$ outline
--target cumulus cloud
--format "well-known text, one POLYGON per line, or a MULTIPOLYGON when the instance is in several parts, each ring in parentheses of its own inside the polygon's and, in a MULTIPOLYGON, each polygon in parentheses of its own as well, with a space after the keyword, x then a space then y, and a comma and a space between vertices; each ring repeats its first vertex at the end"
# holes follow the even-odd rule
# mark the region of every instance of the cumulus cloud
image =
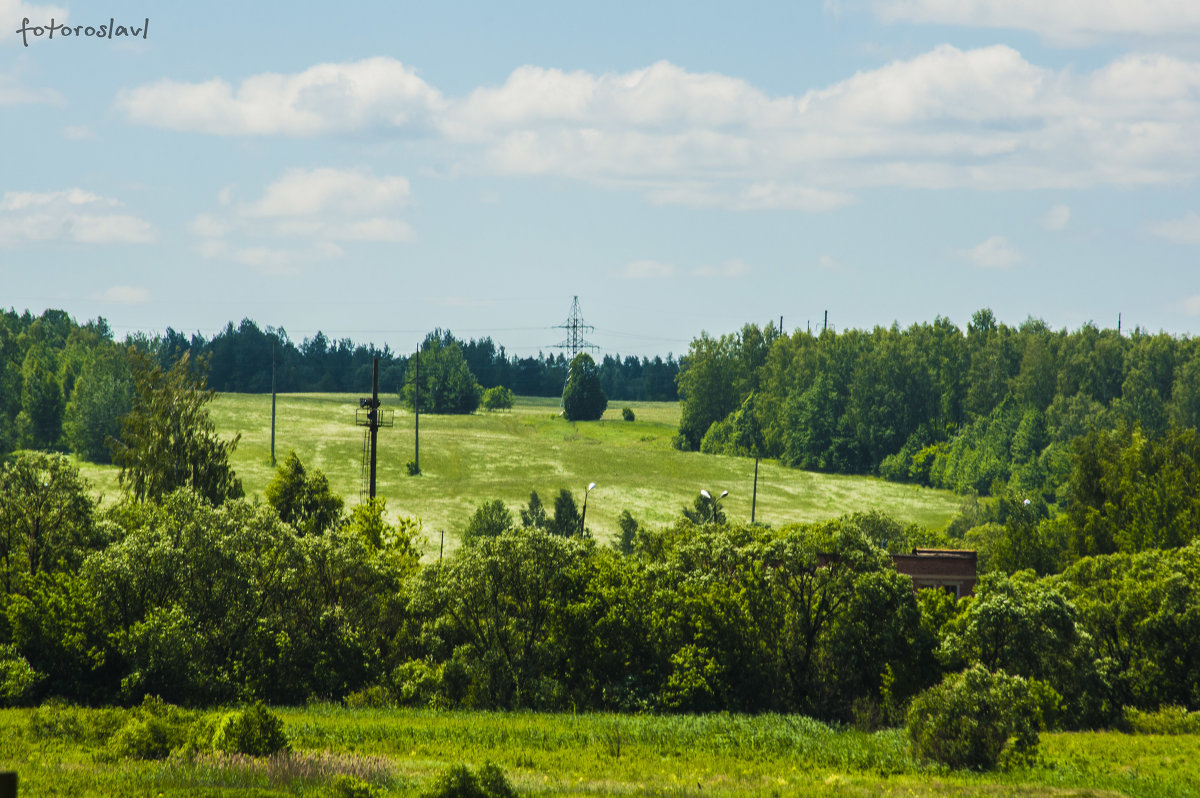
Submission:
POLYGON ((1182 304, 1184 311, 1188 314, 1194 316, 1200 316, 1200 294, 1196 294, 1185 299, 1182 304))
POLYGON ((1194 212, 1189 212, 1182 217, 1174 220, 1165 220, 1150 223, 1147 228, 1151 234, 1176 243, 1192 245, 1200 245, 1200 215, 1194 212))
POLYGON ((1062 204, 1056 204, 1046 213, 1043 219, 1043 225, 1047 230, 1054 231, 1058 231, 1064 229, 1069 222, 1071 213, 1069 206, 1062 204))
POLYGON ((1043 0, 876 0, 875 10, 883 20, 966 26, 1027 30, 1058 44, 1075 45, 1089 44, 1103 38, 1118 38, 1125 40, 1132 36, 1172 38, 1200 34, 1200 5, 1184 0, 1054 0, 1050 2, 1043 0))
POLYGON ((123 285, 114 285, 103 291, 95 293, 92 298, 102 301, 117 304, 143 304, 150 301, 150 293, 146 288, 137 286, 123 285))
POLYGON ((692 271, 695 276, 704 277, 738 278, 750 272, 750 266, 740 259, 731 259, 719 265, 714 266, 710 265, 702 266, 692 271))
POLYGON ((149 243, 155 239, 154 227, 148 222, 131 214, 114 211, 122 204, 115 199, 97 195, 80 188, 71 188, 62 191, 44 192, 6 191, 0 199, 0 245, 15 245, 53 241, 65 241, 90 244, 149 243))
POLYGON ((421 128, 427 116, 442 106, 441 94, 422 80, 414 71, 394 59, 379 57, 350 63, 317 65, 297 74, 264 73, 246 78, 237 88, 217 77, 199 84, 164 80, 118 93, 116 105, 134 122, 170 129, 195 131, 219 135, 264 135, 309 136, 384 127, 390 129, 421 128))
POLYGON ((958 251, 959 255, 978 267, 985 268, 1004 268, 1015 264, 1023 260, 1023 256, 1014 248, 1010 244, 1004 236, 994 235, 974 247, 958 251))
POLYGON ((230 186, 217 193, 218 211, 198 214, 189 224, 190 231, 201 239, 198 250, 206 258, 231 260, 269 274, 287 275, 297 273, 301 264, 344 257, 345 252, 338 242, 406 242, 415 238, 411 225, 397 215, 407 204, 411 193, 408 179, 397 176, 374 176, 362 171, 328 168, 292 169, 265 187, 257 200, 238 203, 230 186), (279 242, 300 240, 308 242, 304 247, 279 246, 279 242))
MULTIPOLYGON (((219 79, 199 84, 152 84, 121 93, 116 104, 134 122, 225 135, 328 135, 374 131, 402 137, 421 136, 444 151, 458 173, 566 177, 606 188, 639 191, 649 202, 754 211, 773 209, 820 212, 847 205, 861 189, 880 186, 1029 190, 1182 182, 1200 176, 1200 63, 1159 55, 1131 54, 1089 72, 1041 67, 1004 44, 965 50, 946 45, 821 86, 799 88, 794 94, 772 95, 739 77, 690 71, 665 61, 629 72, 600 74, 524 65, 503 82, 448 99, 399 62, 386 58, 340 64, 325 64, 297 73, 248 76, 237 88, 219 79)), ((259 214, 292 213, 298 204, 323 205, 350 194, 344 175, 299 174, 312 193, 292 192, 283 180, 276 196, 263 196, 259 214)), ((403 196, 406 183, 373 189, 403 196)))

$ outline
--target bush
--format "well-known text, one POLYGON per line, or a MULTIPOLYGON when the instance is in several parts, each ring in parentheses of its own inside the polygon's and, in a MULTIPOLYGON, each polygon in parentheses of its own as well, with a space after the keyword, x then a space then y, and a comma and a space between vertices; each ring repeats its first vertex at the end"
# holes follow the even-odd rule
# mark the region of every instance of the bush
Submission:
POLYGON ((379 790, 361 779, 348 774, 338 774, 333 779, 324 794, 330 798, 376 798, 382 794, 379 790))
POLYGON ((1164 706, 1153 712, 1143 712, 1131 707, 1126 707, 1126 719, 1131 731, 1140 734, 1174 735, 1179 734, 1200 734, 1200 712, 1188 712, 1186 708, 1181 706, 1164 706))
POLYGON ((917 756, 953 767, 986 770, 1032 757, 1036 750, 1042 712, 1027 680, 998 671, 993 673, 978 664, 960 673, 948 675, 942 682, 917 696, 908 711, 907 731, 917 756))
POLYGON ((352 692, 345 696, 344 703, 347 708, 356 709, 387 709, 396 707, 396 699, 392 692, 383 686, 375 685, 352 692))
POLYGON ((517 793, 503 772, 494 764, 489 762, 482 766, 477 774, 464 764, 455 765, 443 772, 423 795, 424 798, 516 798, 517 793))
POLYGON ((635 416, 634 411, 630 408, 626 407, 622 409, 622 416, 623 420, 627 422, 631 422, 635 421, 635 416))
POLYGON ((490 411, 513 408, 514 403, 514 395, 512 391, 506 387, 502 386, 497 386, 486 390, 483 392, 483 405, 485 409, 490 411))
POLYGON ((410 460, 406 462, 406 469, 408 476, 420 476, 421 471, 415 460, 410 460))
POLYGON ((607 399, 603 391, 598 369, 593 359, 586 352, 578 355, 571 361, 562 399, 564 417, 570 421, 584 421, 597 420, 601 418, 607 406, 607 399))
POLYGON ((226 713, 217 723, 212 736, 212 747, 215 751, 230 754, 237 753, 252 756, 266 756, 290 749, 289 741, 283 731, 283 722, 259 701, 244 710, 226 713))
POLYGON ((185 745, 196 717, 194 713, 164 702, 156 697, 146 696, 141 705, 130 712, 132 716, 111 738, 109 744, 111 751, 118 757, 147 760, 165 759, 172 751, 185 745))

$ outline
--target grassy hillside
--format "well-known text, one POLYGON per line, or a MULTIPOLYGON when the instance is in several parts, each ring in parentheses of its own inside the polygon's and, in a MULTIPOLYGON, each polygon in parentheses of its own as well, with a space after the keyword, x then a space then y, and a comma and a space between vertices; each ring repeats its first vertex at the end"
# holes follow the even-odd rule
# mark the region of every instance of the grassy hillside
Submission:
MULTIPOLYGON (((645 523, 670 522, 704 488, 715 494, 729 490, 724 506, 730 518, 749 520, 754 472, 753 460, 678 452, 669 445, 680 421, 678 403, 614 403, 599 422, 569 423, 558 415, 558 399, 520 398, 514 410, 465 416, 422 415, 420 422, 421 477, 408 477, 404 465, 413 458, 413 416, 385 395, 383 407, 395 409, 394 428, 379 430, 378 491, 393 513, 419 516, 433 548, 442 529, 450 547, 473 511, 483 501, 499 497, 516 512, 535 489, 548 505, 561 488, 571 488, 580 502, 587 483, 597 483, 588 500, 587 525, 600 540, 615 535, 617 518, 624 508, 645 523), (635 410, 636 422, 623 422, 620 414, 625 405, 635 410)), ((764 461, 760 466, 756 520, 774 525, 827 519, 852 511, 878 509, 903 520, 937 528, 955 514, 959 502, 953 494, 869 478, 807 473, 764 461)), ((360 498, 364 429, 355 426, 356 394, 290 394, 277 397, 276 453, 279 460, 294 449, 304 464, 325 471, 334 489, 353 504, 360 498)), ((260 495, 273 473, 269 460, 271 401, 270 395, 225 394, 212 403, 212 416, 221 433, 242 435, 233 463, 249 495, 260 495)), ((116 469, 85 466, 86 475, 109 494, 116 491, 116 469)))

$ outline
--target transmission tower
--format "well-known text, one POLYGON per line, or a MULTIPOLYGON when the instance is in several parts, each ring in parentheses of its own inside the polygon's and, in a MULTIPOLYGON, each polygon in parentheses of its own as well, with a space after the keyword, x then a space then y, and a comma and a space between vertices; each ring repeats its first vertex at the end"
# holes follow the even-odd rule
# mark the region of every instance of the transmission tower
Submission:
POLYGON ((567 330, 567 336, 565 340, 557 344, 552 348, 566 349, 569 353, 569 360, 573 360, 582 350, 591 350, 598 351, 599 347, 589 342, 583 338, 583 332, 594 332, 594 327, 583 323, 577 296, 573 296, 573 301, 568 319, 563 325, 556 325, 556 328, 567 330))

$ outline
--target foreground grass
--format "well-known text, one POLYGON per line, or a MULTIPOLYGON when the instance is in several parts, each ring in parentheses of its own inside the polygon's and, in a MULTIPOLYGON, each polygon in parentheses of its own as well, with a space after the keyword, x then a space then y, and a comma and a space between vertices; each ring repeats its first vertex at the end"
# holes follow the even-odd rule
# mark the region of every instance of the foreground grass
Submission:
POLYGON ((112 758, 103 739, 39 739, 30 731, 31 710, 0 710, 0 768, 19 771, 22 796, 95 795, 326 795, 328 782, 338 773, 354 774, 391 795, 419 795, 446 766, 461 762, 474 767, 493 760, 505 771, 521 795, 602 795, 1057 796, 1134 796, 1175 798, 1200 794, 1200 735, 1165 737, 1097 733, 1045 734, 1037 765, 997 774, 977 774, 926 767, 912 760, 901 732, 887 731, 872 734, 836 729, 796 716, 636 716, 441 712, 410 710, 354 710, 319 706, 281 711, 294 754, 267 759, 201 757, 190 761, 140 762, 112 758))
MULTIPOLYGON (((679 452, 670 445, 680 423, 678 403, 613 403, 600 422, 570 423, 558 416, 558 400, 522 397, 511 411, 460 416, 421 415, 420 424, 420 477, 409 477, 404 466, 414 455, 413 416, 385 396, 384 407, 395 409, 395 427, 379 430, 378 490, 392 512, 421 517, 433 551, 443 530, 451 547, 476 507, 486 500, 501 498, 516 513, 534 489, 549 506, 560 489, 570 488, 581 502, 585 484, 598 483, 588 500, 587 523, 598 539, 609 540, 617 531, 616 518, 627 508, 642 523, 668 523, 705 488, 714 493, 730 491, 723 505, 730 518, 750 519, 754 477, 754 460, 679 452), (635 422, 621 421, 621 407, 634 409, 635 422)), ((934 528, 943 527, 958 510, 959 500, 951 493, 867 478, 809 473, 763 461, 759 474, 756 520, 774 525, 828 519, 853 511, 880 510, 902 520, 934 528)), ((277 397, 276 454, 280 460, 293 449, 305 465, 318 468, 327 475, 334 490, 354 504, 362 491, 363 429, 355 426, 356 394, 288 394, 277 397)), ((260 495, 273 474, 270 459, 270 395, 225 394, 212 403, 212 417, 221 434, 242 436, 234 455, 234 466, 249 495, 260 495)), ((117 492, 115 468, 85 465, 85 474, 109 496, 117 492)))

